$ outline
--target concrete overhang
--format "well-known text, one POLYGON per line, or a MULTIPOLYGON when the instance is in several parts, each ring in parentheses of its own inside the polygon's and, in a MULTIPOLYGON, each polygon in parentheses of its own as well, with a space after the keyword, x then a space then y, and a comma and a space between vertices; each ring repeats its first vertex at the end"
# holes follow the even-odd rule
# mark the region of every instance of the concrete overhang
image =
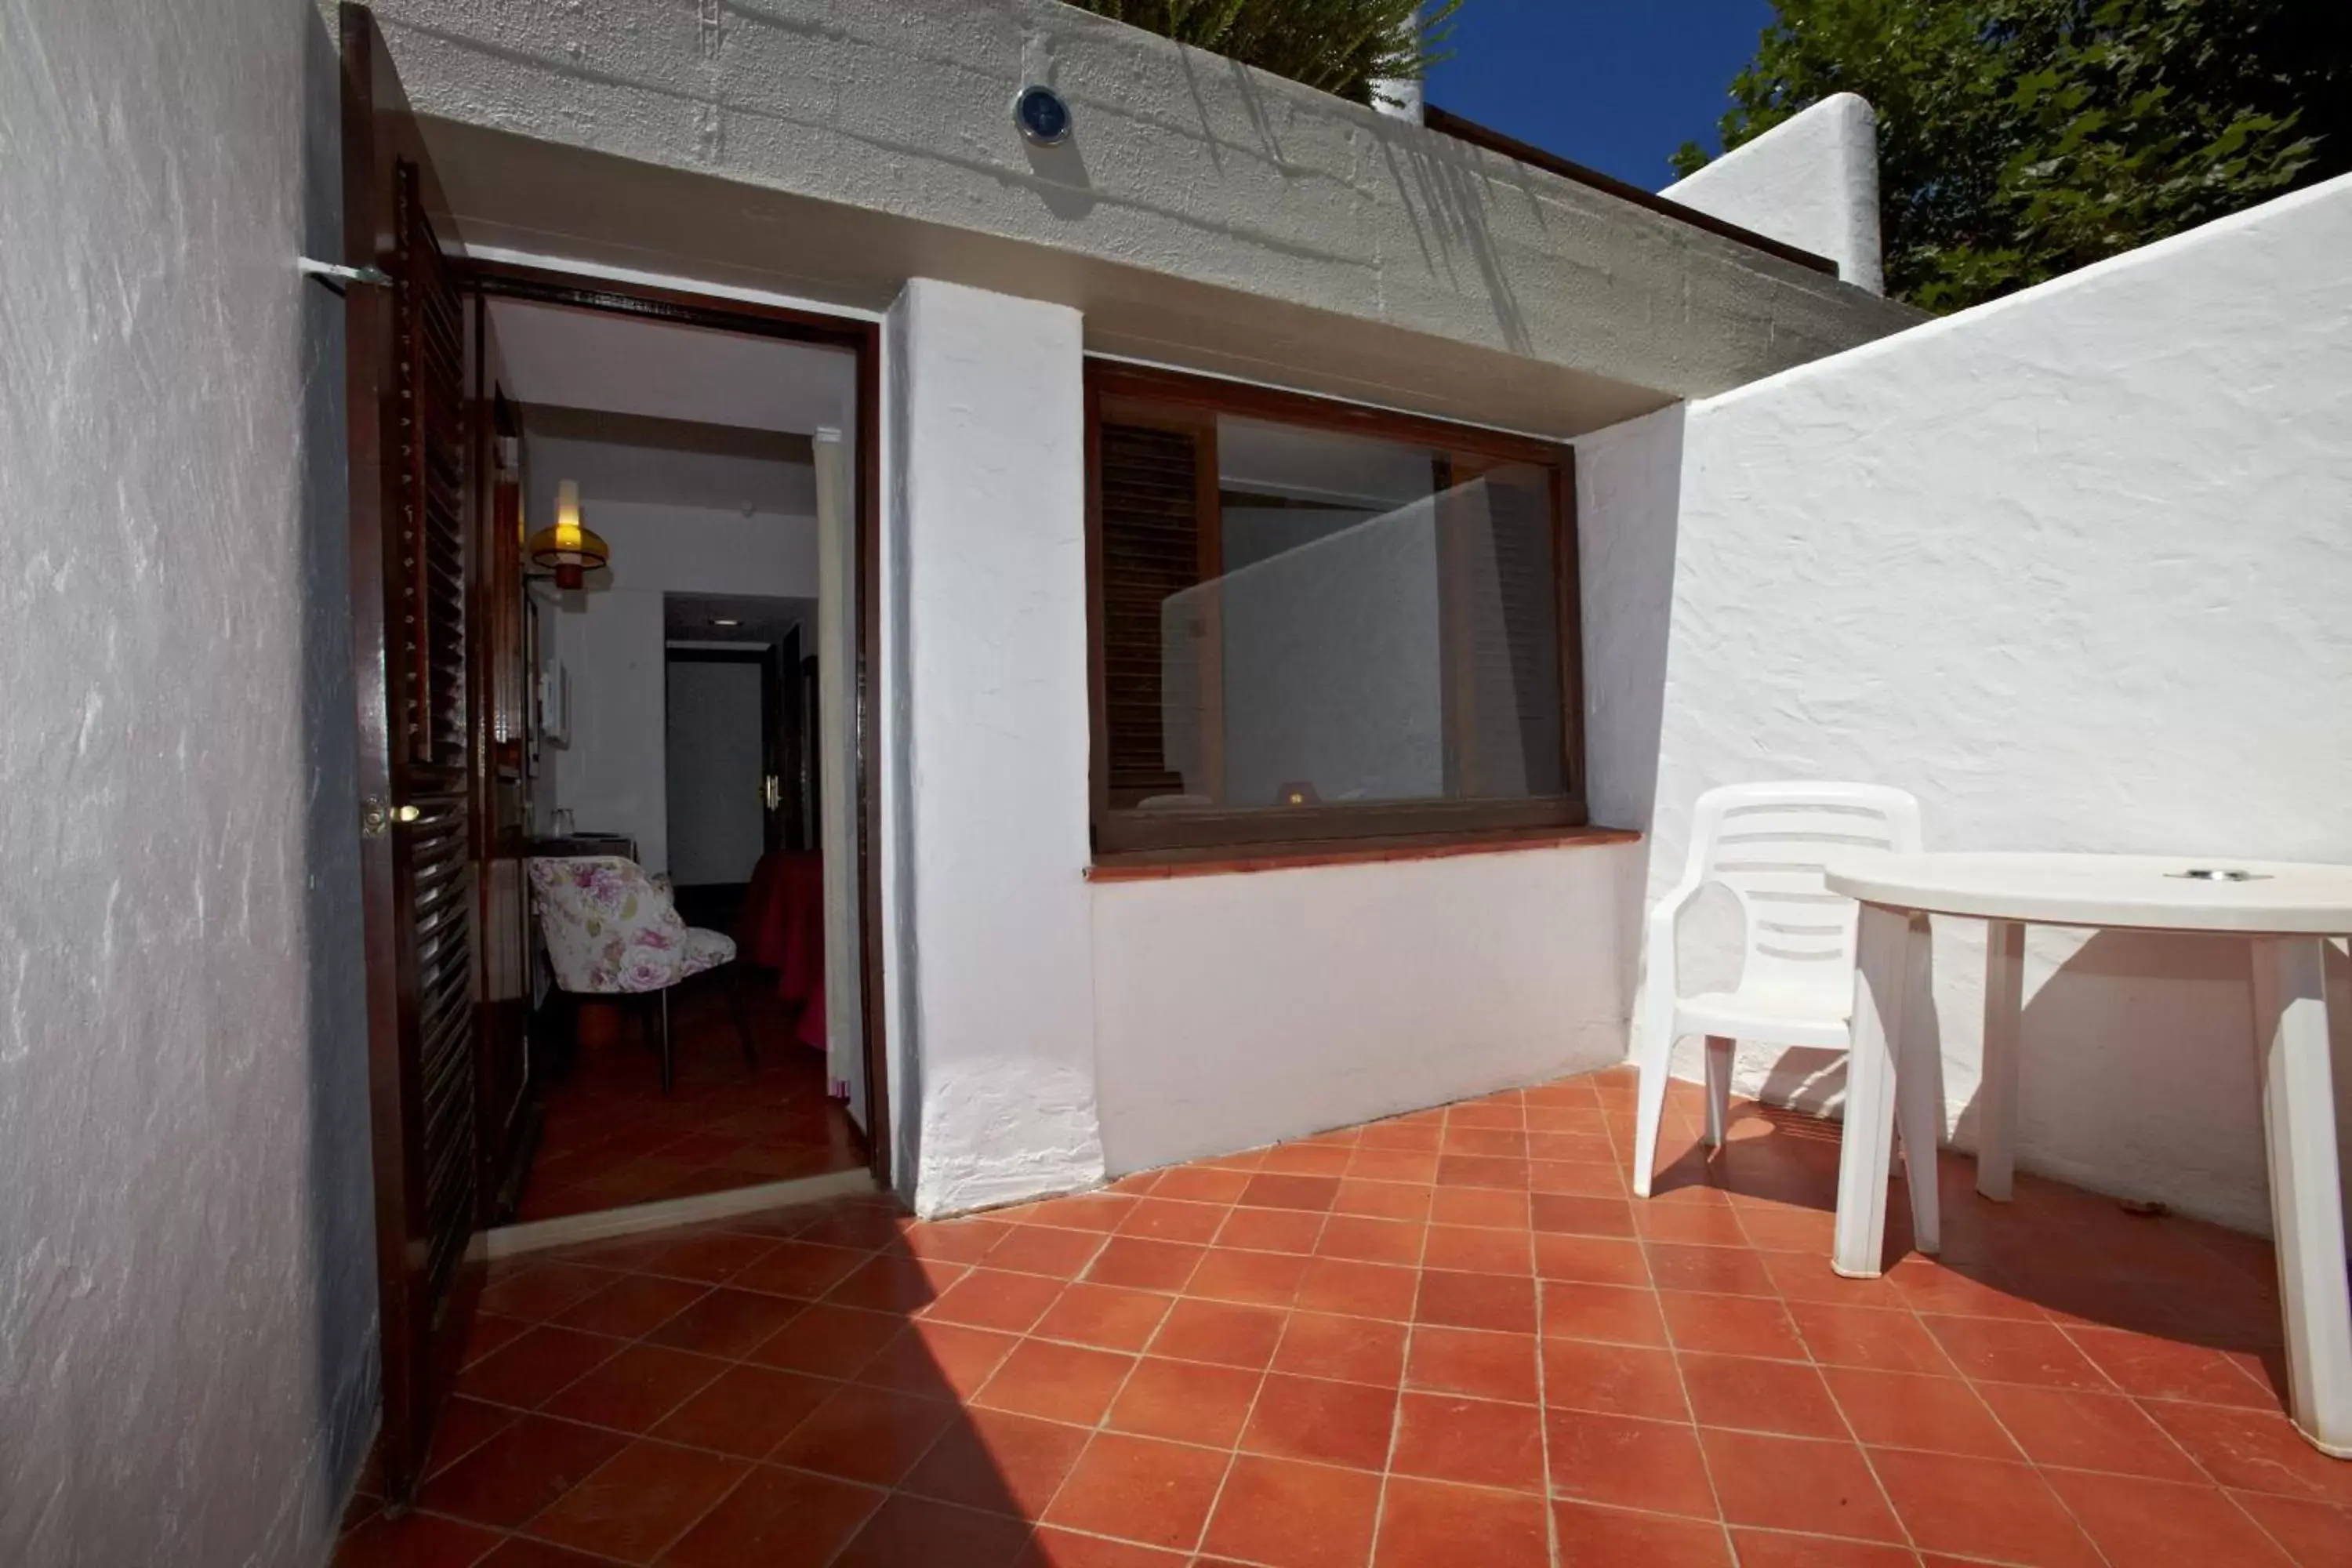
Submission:
POLYGON ((521 251, 762 289, 864 310, 885 309, 908 277, 926 276, 1071 306, 1084 312, 1089 349, 1556 436, 1572 436, 1684 398, 1708 395, 1913 325, 1919 314, 1802 266, 1544 170, 1047 0, 611 0, 577 5, 376 0, 373 8, 447 190, 450 225, 467 249, 521 251), (1048 82, 1073 106, 1075 134, 1058 149, 1024 142, 1009 107, 1024 82, 1048 82))

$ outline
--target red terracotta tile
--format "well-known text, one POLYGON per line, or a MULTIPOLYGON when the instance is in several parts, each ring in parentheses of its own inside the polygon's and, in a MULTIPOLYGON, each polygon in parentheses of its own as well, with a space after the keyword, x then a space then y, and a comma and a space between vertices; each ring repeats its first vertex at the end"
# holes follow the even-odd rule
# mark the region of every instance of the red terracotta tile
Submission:
POLYGON ((659 1277, 633 1275, 615 1278, 613 1283, 562 1312, 554 1321, 560 1325, 586 1331, 634 1340, 652 1331, 708 1293, 709 1286, 659 1277))
POLYGON ((642 1439, 630 1445, 531 1521, 525 1529, 532 1536, 632 1563, 649 1563, 748 1474, 747 1462, 642 1439))
POLYGON ((1409 1266, 1420 1264, 1426 1226, 1417 1222, 1385 1220, 1359 1215, 1333 1215, 1327 1220, 1312 1247, 1320 1256, 1409 1266))
POLYGON ((341 1540, 333 1558, 334 1568, 470 1568, 499 1544, 502 1537, 486 1530, 426 1514, 412 1512, 399 1519, 373 1516, 341 1540))
POLYGON ((1152 1195, 1166 1198, 1223 1205, 1234 1203, 1249 1182, 1246 1173, 1202 1166, 1179 1166, 1163 1170, 1152 1195))
POLYGON ((975 1405, 1045 1418, 1090 1425, 1099 1420, 1134 1364, 1133 1356, 1031 1339, 1018 1346, 973 1399, 975 1405))
POLYGON ((2322 1455, 2301 1437, 2284 1415, 2273 1413, 2165 1401, 2146 1401, 2141 1405, 2217 1482, 2232 1489, 2304 1498, 2316 1501, 2352 1505, 2352 1465, 2322 1455))
POLYGON ((1184 1568, 1189 1556, 1047 1527, 1036 1530, 1025 1552, 1018 1561, 1014 1568, 1184 1568))
MULTIPOLYGON (((577 1552, 528 1537, 517 1536, 506 1538, 497 1550, 480 1561, 479 1568, 597 1568, 612 1560, 577 1552)), ((419 1568, 416 1564, 404 1563, 404 1568, 419 1568)))
MULTIPOLYGON (((1015 1226, 986 1217, 967 1218, 916 1223, 902 1232, 898 1244, 913 1256, 975 1265, 1012 1233, 1015 1226)), ((740 1275, 735 1283, 745 1283, 740 1275)), ((761 1267, 773 1259, 763 1259, 761 1267)))
POLYGON ((1077 1281, 1067 1286, 1031 1331, 1040 1338, 1071 1342, 1103 1349, 1132 1352, 1143 1349, 1172 1305, 1171 1298, 1157 1293, 1077 1281))
POLYGON ((509 1529, 532 1517, 624 1447, 628 1438, 613 1431, 527 1415, 425 1484, 418 1500, 423 1508, 488 1526, 509 1529))
POLYGON ((1402 1322, 1412 1321, 1419 1276, 1414 1269, 1339 1258, 1310 1258, 1301 1277, 1295 1304, 1299 1310, 1365 1317, 1402 1322))
POLYGON ((1225 1453, 1111 1432, 1095 1436, 1045 1513, 1045 1522, 1150 1545, 1188 1550, 1197 1543, 1229 1462, 1225 1453))
POLYGON ((1272 1363, 1272 1370, 1300 1375, 1337 1379, 1388 1388, 1397 1387, 1402 1380, 1407 1331, 1403 1325, 1379 1321, 1303 1311, 1291 1313, 1272 1363))
POLYGON ((885 1254, 860 1266, 828 1292, 824 1300, 831 1305, 903 1314, 932 1303, 966 1271, 961 1265, 885 1254))
POLYGON ((1780 1297, 1788 1303, 1816 1302, 1852 1307, 1869 1307, 1909 1310, 1892 1281, 1883 1275, 1863 1280, 1839 1276, 1831 1267, 1827 1251, 1799 1253, 1757 1253, 1780 1297))
POLYGON ((1137 1201, 1118 1194, 1095 1193, 1078 1194, 1049 1200, 1028 1206, 1023 1216, 1024 1222, 1074 1229, 1107 1232, 1114 1229, 1137 1201))
POLYGON ((883 1501, 885 1493, 827 1478, 766 1467, 758 1467, 687 1533, 664 1559, 664 1568, 740 1568, 753 1563, 767 1568, 823 1568, 883 1501))
POLYGON ((1561 1500, 1552 1508, 1562 1568, 1731 1568, 1732 1559, 1723 1526, 1561 1500))
POLYGON ((875 1251, 890 1245, 909 1222, 891 1207, 877 1204, 843 1203, 818 1215, 796 1232, 797 1239, 875 1251))
POLYGON ((1431 1184, 1349 1178, 1343 1179, 1329 1211, 1334 1214, 1348 1214, 1371 1217, 1425 1222, 1432 1209, 1433 1188, 1431 1184))
POLYGON ((1237 1456, 1218 1500, 1202 1546, 1207 1552, 1229 1554, 1273 1568, 1353 1568, 1368 1561, 1381 1492, 1381 1479, 1373 1475, 1253 1455, 1237 1456))
POLYGON ((1529 1194, 1522 1191, 1464 1186, 1444 1186, 1434 1191, 1430 1219, 1433 1224, 1527 1232, 1532 1226, 1532 1206, 1529 1194))
POLYGON ((1278 1145, 1266 1151, 1259 1167, 1261 1173, 1338 1176, 1347 1169, 1352 1151, 1348 1147, 1313 1142, 1294 1142, 1278 1145))
POLYGON ((470 1366, 529 1331, 534 1324, 523 1320, 502 1317, 478 1310, 469 1324, 464 1347, 461 1352, 461 1365, 470 1366))
POLYGON ((876 1487, 895 1485, 958 1415, 955 1406, 939 1401, 919 1399, 879 1389, 851 1385, 837 1389, 788 1435, 770 1457, 775 1462, 876 1487))
POLYGON ((927 1568, 950 1561, 961 1568, 1008 1568, 1026 1547, 1029 1531, 1024 1522, 1013 1519, 974 1513, 969 1510, 902 1493, 889 1498, 833 1563, 832 1568, 927 1568))
POLYGON ((1392 1468, 1397 1473, 1462 1483, 1528 1490, 1542 1490, 1545 1464, 1543 1415, 1534 1405, 1506 1404, 1455 1395, 1407 1393, 1401 1396, 1392 1468))
POLYGON ((1542 1294, 1541 1332, 1548 1337, 1564 1337, 1664 1347, 1670 1343, 1655 1294, 1650 1290, 1613 1286, 1546 1282, 1542 1294))
POLYGON ((2352 1510, 2303 1500, 2248 1492, 2228 1494, 2282 1545, 2300 1568, 2352 1568, 2352 1510))
POLYGON ((1526 1191, 1530 1185, 1529 1163, 1523 1157, 1448 1152, 1441 1153, 1435 1184, 1475 1186, 1526 1191))
POLYGON ((1107 1245, 1101 1233, 1076 1231, 1039 1226, 1015 1226, 985 1257, 984 1261, 990 1268, 1040 1274, 1066 1279, 1078 1276, 1107 1245))
POLYGON ((1531 1240, 1527 1231, 1434 1224, 1428 1226, 1422 1262, 1424 1268, 1500 1275, 1532 1276, 1534 1271, 1531 1240))
POLYGON ((1187 1299, 1176 1301, 1155 1336, 1150 1350, 1154 1356, 1262 1370, 1269 1363, 1284 1327, 1285 1314, 1274 1309, 1187 1299))
POLYGON ((1822 1364, 1861 1367, 1882 1371, 1947 1374, 1957 1370, 1916 1315, 1905 1310, 1792 1300, 1786 1308, 1812 1359, 1822 1364))
POLYGON ((761 1364, 835 1378, 853 1377, 900 1331, 905 1320, 894 1315, 818 1304, 805 1309, 751 1352, 747 1358, 761 1364))
POLYGON ((1234 1207, 1225 1211, 1226 1217, 1214 1240, 1219 1247, 1289 1254, 1306 1254, 1315 1251, 1328 1216, 1320 1212, 1270 1208, 1234 1207))
POLYGON ((1908 1548, 1813 1535, 1796 1535, 1742 1529, 1733 1532, 1740 1568, 1915 1568, 1920 1560, 1908 1548))
POLYGON ((443 1405, 433 1424, 433 1431, 423 1475, 428 1478, 449 1467, 513 1424, 519 1417, 512 1410, 459 1397, 452 1397, 443 1405))
POLYGON ((1815 1437, 1845 1437, 1845 1425, 1819 1373, 1808 1363, 1686 1352, 1676 1355, 1696 1418, 1701 1426, 1815 1437))
POLYGON ((1649 1288, 1651 1280, 1647 1258, 1637 1241, 1586 1236, 1538 1233, 1533 1237, 1537 1273, 1546 1280, 1649 1288))
POLYGON ((1544 1504, 1539 1499, 1405 1477, 1391 1477, 1386 1485, 1373 1560, 1374 1568, 1549 1568, 1549 1557, 1544 1504))
POLYGON ((1536 1295, 1532 1280, 1499 1275, 1423 1269, 1413 1315, 1414 1322, 1533 1334, 1537 1326, 1536 1295))
POLYGON ((1494 1400, 1533 1405, 1538 1403, 1538 1341, 1534 1335, 1423 1325, 1413 1331, 1404 1381, 1407 1387, 1428 1392, 1461 1394, 1494 1400))
POLYGON ((1397 1400, 1396 1392, 1362 1384, 1270 1373, 1264 1379, 1239 1446, 1246 1451, 1377 1471, 1386 1468, 1397 1400))
POLYGON ((1037 1275, 977 1268, 965 1274, 922 1310, 926 1320, 1016 1333, 1028 1330, 1062 1293, 1064 1282, 1037 1275))
POLYGON ((713 1289, 647 1335, 652 1343, 718 1356, 740 1359, 806 1309, 802 1302, 729 1286, 713 1289))
POLYGON ((1215 1237, 1228 1212, 1228 1205, 1162 1197, 1146 1197, 1139 1200, 1118 1221, 1117 1234, 1143 1237, 1161 1240, 1206 1244, 1215 1237))
POLYGON ((460 1372, 456 1391, 468 1397, 520 1409, 534 1408, 626 1347, 626 1342, 545 1325, 532 1329, 504 1347, 460 1372))
POLYGON ((1699 1435, 1724 1519, 1737 1525, 1897 1542, 1904 1537, 1860 1449, 1850 1443, 1704 1428, 1699 1435))
POLYGON ((1808 1354, 1786 1308, 1779 1300, 1748 1297, 1703 1295, 1679 1291, 1660 1291, 1660 1303, 1673 1343, 1681 1350, 1782 1360, 1806 1360, 1808 1354))
POLYGON ((717 1378, 730 1365, 726 1361, 649 1344, 633 1344, 549 1400, 543 1409, 551 1415, 634 1433, 646 1433, 664 1416, 717 1378))
POLYGON ((778 1244, 774 1240, 713 1231, 688 1236, 658 1247, 639 1267, 639 1271, 715 1284, 723 1283, 766 1255, 778 1244))
POLYGON ((1975 1388, 1962 1379, 1852 1368, 1826 1368, 1821 1373, 1857 1439, 1867 1447, 1892 1447, 2012 1460, 2021 1457, 1975 1388))
POLYGON ((1099 1284, 1171 1292, 1181 1290, 1197 1268, 1207 1249, 1203 1247, 1160 1242, 1143 1238, 1112 1237, 1102 1247, 1083 1277, 1099 1284))
POLYGON ((2117 1329, 2074 1327, 2065 1331, 2075 1345, 2126 1394, 2150 1398, 2177 1399, 2274 1411, 2281 1407, 2277 1394, 2225 1353, 2203 1346, 2117 1329))
POLYGON ((1553 1494, 1617 1507, 1698 1517, 1711 1521, 1717 1518, 1716 1500, 1696 1433, 1687 1426, 1580 1411, 1552 1410, 1546 1413, 1547 1452, 1553 1494))
POLYGON ((743 1363, 726 1366, 716 1379, 667 1415, 652 1428, 652 1435, 674 1442, 751 1458, 763 1458, 832 1392, 835 1385, 827 1381, 743 1363))
POLYGON ((1750 1247, 1761 1251, 1799 1253, 1826 1258, 1834 1240, 1834 1215, 1832 1211, 1795 1208, 1746 1208, 1739 1211, 1740 1225, 1750 1247))
POLYGON ((730 1283, 739 1288, 808 1300, 817 1300, 867 1261, 870 1255, 859 1250, 786 1239, 738 1272, 730 1283))
POLYGON ((2208 1485, 2184 1485, 2142 1478, 2061 1470, 2044 1472, 2047 1481, 2110 1563, 2130 1564, 2134 1568, 2200 1568, 2226 1563, 2234 1568, 2293 1568, 2293 1559, 2225 1493, 2208 1485))
POLYGON ((484 1287, 478 1303, 480 1312, 533 1322, 549 1321, 615 1282, 620 1276, 604 1269, 552 1261, 544 1261, 526 1266, 484 1287))
POLYGON ((1025 1520, 1034 1520, 1044 1510, 1076 1463, 1090 1435, 1083 1428, 1001 1412, 974 1409, 953 1423, 902 1483, 902 1489, 920 1496, 1025 1520))
POLYGON ((1458 1102, 1446 1108, 1445 1125, 1449 1131, 1474 1127, 1516 1129, 1525 1126, 1522 1104, 1515 1094, 1496 1099, 1458 1102))
POLYGON ((1261 1173, 1253 1176, 1236 1202, 1244 1206, 1282 1208, 1322 1212, 1331 1208, 1340 1183, 1336 1175, 1261 1173))
POLYGON ((1749 1242, 1736 1213, 1726 1205, 1654 1202, 1633 1204, 1633 1210, 1637 1233, 1647 1242, 1748 1248, 1749 1242))
POLYGON ((1615 1162, 1564 1161, 1538 1159, 1528 1162, 1528 1187, 1536 1194, 1557 1194, 1622 1200, 1630 1190, 1623 1172, 1615 1162))
POLYGON ((2186 1481, 2201 1480, 2201 1473, 2181 1450, 2132 1400, 2119 1395, 1987 1383, 1978 1390, 2026 1457, 2038 1464, 2186 1481))
POLYGON ((1398 1149, 1366 1145, 1356 1150, 1344 1173, 1349 1177, 1364 1180, 1389 1181, 1425 1184, 1434 1183, 1439 1156, 1433 1152, 1398 1149))
POLYGON ((923 1397, 940 1399, 968 1399, 978 1391, 1009 1355, 1018 1342, 1013 1335, 925 1320, 910 1322, 856 1375, 858 1383, 923 1397))
POLYGON ((1996 1559, 2033 1568, 2094 1568, 2102 1559, 2042 1479, 2028 1466, 1986 1459, 1895 1450, 1874 1450, 1871 1462, 1916 1546, 1927 1551, 1996 1559))
POLYGON ((1146 1356, 1137 1363, 1104 1420, 1108 1427, 1129 1433, 1224 1448, 1233 1447, 1244 1428, 1262 1378, 1257 1370, 1187 1362, 1168 1361, 1146 1356))
POLYGON ((1545 1403, 1553 1407, 1678 1421, 1690 1419, 1680 1372, 1670 1352, 1595 1342, 1555 1338, 1539 1341, 1545 1403))
POLYGON ((1659 1289, 1717 1294, 1774 1297, 1779 1293, 1760 1257, 1742 1247, 1643 1242, 1653 1279, 1659 1289))
POLYGON ((1905 1304, 1919 1313, 1948 1317, 1984 1317, 2042 1322, 2047 1318, 2032 1302, 1936 1259, 1915 1254, 1895 1264, 1885 1275, 1905 1304))
POLYGON ((2097 1391, 2110 1391, 2113 1385, 2073 1344, 2063 1332, 2049 1322, 1986 1318, 1926 1317, 1922 1321, 1962 1373, 1973 1379, 2097 1391))
POLYGON ((1301 1256, 1213 1247, 1205 1254, 1183 1288, 1186 1295, 1212 1300, 1280 1308, 1291 1306, 1309 1260, 1301 1256))
POLYGON ((1528 1140, 1524 1131, 1517 1127, 1495 1128, 1448 1126, 1440 1145, 1443 1156, 1456 1154, 1524 1159, 1528 1153, 1528 1140))

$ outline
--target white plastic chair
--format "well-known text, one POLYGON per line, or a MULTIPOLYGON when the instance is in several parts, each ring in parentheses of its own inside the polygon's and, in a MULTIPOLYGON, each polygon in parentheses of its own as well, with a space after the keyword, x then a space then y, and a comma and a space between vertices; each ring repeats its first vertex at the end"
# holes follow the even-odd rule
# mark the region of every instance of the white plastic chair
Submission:
MULTIPOLYGON (((1685 1035, 1706 1035, 1706 1142, 1719 1148, 1725 1136, 1734 1041, 1740 1039, 1781 1046, 1849 1050, 1859 905, 1824 885, 1822 868, 1838 851, 1872 848, 1915 854, 1922 849, 1919 804, 1900 789, 1860 784, 1797 782, 1731 785, 1707 791, 1696 803, 1685 875, 1648 916, 1646 973, 1638 1013, 1641 1049, 1633 1189, 1638 1197, 1650 1195, 1673 1047, 1685 1035), (1745 925, 1745 961, 1736 990, 1679 995, 1676 984, 1676 924, 1679 912, 1708 884, 1722 884, 1738 898, 1745 925)), ((1915 922, 1909 963, 1915 976, 1925 968, 1925 922, 1915 922)))

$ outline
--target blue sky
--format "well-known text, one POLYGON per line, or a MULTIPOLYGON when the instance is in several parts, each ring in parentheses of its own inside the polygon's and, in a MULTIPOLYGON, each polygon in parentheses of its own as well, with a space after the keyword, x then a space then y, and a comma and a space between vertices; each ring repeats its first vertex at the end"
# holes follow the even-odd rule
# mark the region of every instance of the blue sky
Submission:
POLYGON ((1754 54, 1757 36, 1772 20, 1770 0, 1466 0, 1456 20, 1452 58, 1435 68, 1427 86, 1429 101, 1568 158, 1654 191, 1674 177, 1664 160, 1687 138, 1717 150, 1716 124, 1727 105, 1728 83, 1754 54))

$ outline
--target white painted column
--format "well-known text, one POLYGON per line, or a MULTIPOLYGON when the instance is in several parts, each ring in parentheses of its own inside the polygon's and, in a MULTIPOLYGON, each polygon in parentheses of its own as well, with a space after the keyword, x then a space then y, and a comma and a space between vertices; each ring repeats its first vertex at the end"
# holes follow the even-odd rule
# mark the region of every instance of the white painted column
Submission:
POLYGON ((917 279, 893 306, 889 325, 890 510, 898 627, 892 777, 903 780, 895 942, 906 993, 898 1038, 900 1151, 914 1165, 898 1179, 922 1215, 947 1213, 1091 1185, 1104 1174, 1096 1090, 1088 863, 1088 726, 1081 316, 1068 309, 917 279))

